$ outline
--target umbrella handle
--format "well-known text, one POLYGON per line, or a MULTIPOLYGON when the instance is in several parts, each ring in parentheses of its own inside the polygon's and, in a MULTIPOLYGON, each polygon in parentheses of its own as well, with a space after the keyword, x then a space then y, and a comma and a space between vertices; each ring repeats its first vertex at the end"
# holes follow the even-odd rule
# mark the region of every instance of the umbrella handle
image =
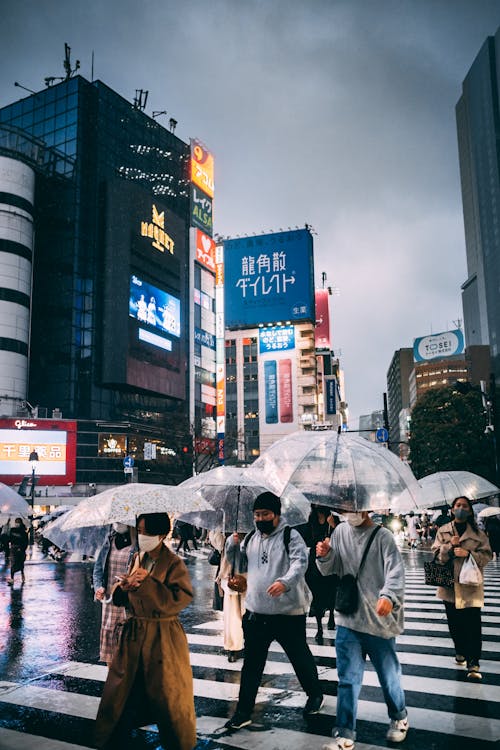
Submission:
MULTIPOLYGON (((236 516, 235 525, 235 533, 237 533, 238 519, 239 513, 240 499, 241 489, 241 485, 238 485, 237 498, 236 516)), ((233 561, 231 569, 231 577, 233 577, 235 573, 235 559, 233 556, 233 561)))

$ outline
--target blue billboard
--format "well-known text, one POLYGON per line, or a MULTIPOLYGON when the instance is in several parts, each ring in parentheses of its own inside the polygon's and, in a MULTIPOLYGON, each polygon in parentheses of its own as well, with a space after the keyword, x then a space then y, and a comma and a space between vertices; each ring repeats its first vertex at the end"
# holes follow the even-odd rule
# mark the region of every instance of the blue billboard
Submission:
POLYGON ((302 229, 252 237, 226 240, 224 244, 224 279, 225 323, 227 328, 243 328, 289 321, 315 320, 313 243, 311 233, 306 229, 302 229))

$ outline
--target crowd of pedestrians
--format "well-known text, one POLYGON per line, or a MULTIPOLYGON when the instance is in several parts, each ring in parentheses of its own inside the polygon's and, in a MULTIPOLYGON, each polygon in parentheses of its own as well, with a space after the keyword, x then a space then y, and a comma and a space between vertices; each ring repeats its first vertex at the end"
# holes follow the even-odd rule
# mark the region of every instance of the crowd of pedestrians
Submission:
MULTIPOLYGON (((258 496, 253 505, 254 530, 246 534, 211 532, 207 538, 217 553, 215 583, 222 597, 224 648, 231 663, 243 658, 237 706, 224 727, 233 732, 251 724, 256 699, 272 641, 279 643, 289 660, 305 695, 303 714, 305 720, 321 712, 324 698, 316 664, 306 639, 306 617, 314 616, 317 624, 316 643, 323 643, 323 619, 328 612, 328 629, 335 630, 336 663, 338 676, 336 719, 331 739, 322 750, 352 750, 355 746, 358 702, 367 655, 377 673, 388 714, 387 741, 394 743, 404 742, 410 726, 401 679, 401 668, 396 651, 396 638, 403 631, 405 583, 400 534, 411 549, 427 541, 440 565, 452 567, 452 584, 437 588, 437 597, 443 601, 457 666, 465 666, 469 682, 481 681, 481 610, 484 604, 483 567, 500 552, 500 518, 491 516, 482 531, 478 526, 469 498, 459 497, 431 519, 428 513, 380 519, 376 524, 368 512, 351 512, 313 504, 307 524, 292 529, 281 517, 281 500, 269 491, 258 496), (475 567, 476 580, 462 579, 465 562, 475 567)), ((192 750, 197 740, 192 677, 187 640, 178 615, 192 601, 193 589, 185 562, 164 544, 171 531, 168 514, 139 515, 135 529, 115 523, 95 561, 93 575, 94 598, 102 603, 100 658, 109 667, 96 721, 96 745, 107 750, 124 747, 133 728, 157 722, 160 740, 170 750, 192 750)), ((25 582, 24 565, 30 536, 21 518, 1 528, 0 545, 10 566, 9 585, 18 573, 25 582)), ((177 524, 178 553, 197 539, 193 528, 177 524)))

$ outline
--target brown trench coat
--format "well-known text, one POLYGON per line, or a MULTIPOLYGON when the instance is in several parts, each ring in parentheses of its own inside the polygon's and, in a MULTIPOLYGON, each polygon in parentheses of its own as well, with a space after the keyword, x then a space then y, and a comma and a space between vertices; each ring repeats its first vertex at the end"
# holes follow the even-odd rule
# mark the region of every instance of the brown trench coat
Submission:
MULTIPOLYGON (((438 587, 435 595, 442 600, 453 603, 458 610, 471 607, 482 607, 484 603, 484 587, 482 582, 479 586, 458 584, 459 576, 465 557, 454 557, 454 589, 438 587)), ((481 570, 493 558, 487 535, 480 530, 474 531, 468 523, 460 539, 461 547, 468 550, 481 570)), ((436 560, 442 563, 448 562, 450 558, 451 542, 451 537, 457 533, 453 522, 445 525, 438 529, 435 541, 432 546, 433 551, 440 550, 436 560)))
MULTIPOLYGON (((95 740, 98 747, 103 747, 110 738, 124 710, 138 712, 133 724, 141 726, 157 722, 161 741, 171 750, 192 750, 196 742, 196 722, 194 706, 192 675, 187 639, 177 614, 191 602, 193 594, 189 573, 183 561, 164 546, 153 570, 136 591, 126 593, 116 585, 112 600, 119 605, 126 604, 130 615, 125 624, 107 677, 97 715, 95 740)), ((130 570, 138 566, 138 554, 131 563, 130 570)))

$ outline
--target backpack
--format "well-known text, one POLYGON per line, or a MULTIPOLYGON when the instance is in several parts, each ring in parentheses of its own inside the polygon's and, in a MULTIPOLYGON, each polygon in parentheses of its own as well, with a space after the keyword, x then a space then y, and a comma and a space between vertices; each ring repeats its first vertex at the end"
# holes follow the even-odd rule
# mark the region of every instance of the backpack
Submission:
MULTIPOLYGON (((289 549, 291 534, 291 530, 292 530, 290 526, 286 525, 284 528, 284 534, 283 536, 284 540, 284 544, 287 555, 289 555, 289 549)), ((254 529, 248 532, 243 541, 242 545, 242 549, 246 552, 247 545, 250 540, 255 533, 256 529, 254 529)))

